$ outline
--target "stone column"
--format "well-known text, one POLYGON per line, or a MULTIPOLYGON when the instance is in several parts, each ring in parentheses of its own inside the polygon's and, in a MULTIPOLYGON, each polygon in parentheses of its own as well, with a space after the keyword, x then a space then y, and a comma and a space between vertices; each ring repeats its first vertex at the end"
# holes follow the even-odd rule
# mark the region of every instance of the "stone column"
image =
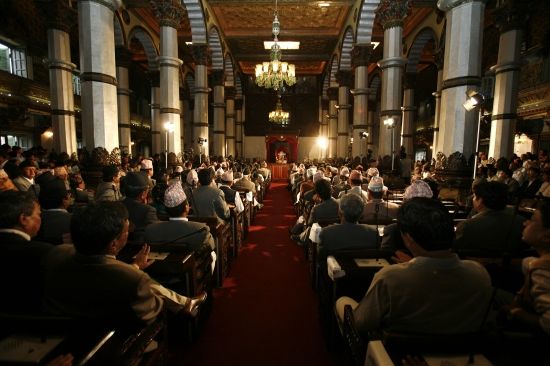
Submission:
POLYGON ((432 147, 432 153, 434 157, 437 152, 436 147, 437 149, 439 137, 440 116, 441 104, 441 90, 443 83, 443 67, 444 53, 444 49, 440 49, 435 53, 434 57, 434 61, 438 70, 437 75, 437 90, 432 94, 435 98, 434 124, 433 140, 432 147))
POLYGON ((350 88, 353 84, 353 75, 351 70, 341 70, 336 73, 336 78, 339 84, 338 93, 338 127, 337 150, 337 156, 344 158, 348 156, 348 147, 350 143, 348 130, 349 120, 349 113, 351 108, 351 104, 349 104, 349 92, 350 88))
POLYGON ((331 87, 327 90, 327 94, 329 98, 329 104, 328 137, 329 142, 328 153, 328 157, 333 158, 337 157, 337 145, 338 123, 338 112, 336 107, 338 100, 338 87, 331 87))
POLYGON ((209 156, 209 146, 208 142, 201 144, 199 142, 199 138, 208 139, 208 96, 209 90, 208 86, 207 69, 210 59, 210 51, 207 45, 193 45, 192 48, 193 56, 195 63, 195 96, 194 103, 193 126, 193 150, 197 155, 200 151, 204 156, 209 156))
POLYGON ((235 104, 236 88, 233 86, 229 86, 225 88, 226 104, 226 124, 225 128, 226 134, 225 133, 226 145, 226 155, 229 156, 235 157, 235 104))
POLYGON ((213 134, 213 155, 218 156, 226 156, 225 143, 225 133, 226 135, 225 126, 225 89, 224 85, 225 77, 225 71, 223 70, 214 70, 212 73, 213 99, 213 104, 212 102, 214 116, 213 117, 213 134))
POLYGON ((402 76, 406 59, 401 56, 402 52, 402 44, 403 22, 409 10, 409 0, 382 0, 377 10, 377 14, 384 30, 384 35, 383 58, 378 64, 382 71, 381 92, 380 128, 379 141, 379 154, 382 156, 392 156, 392 137, 393 139, 393 152, 399 149, 401 125, 402 76), (393 118, 394 124, 393 130, 384 125, 384 119, 393 118))
POLYGON ((51 113, 54 147, 56 152, 65 152, 70 155, 77 152, 77 145, 75 121, 74 100, 72 81, 72 73, 75 67, 71 60, 69 30, 74 21, 76 13, 73 9, 69 7, 67 1, 54 0, 45 4, 48 17, 47 29, 48 47, 48 62, 50 86, 51 113))
POLYGON ((497 26, 500 31, 499 50, 497 64, 492 67, 496 77, 495 83, 489 151, 488 156, 497 160, 501 157, 509 158, 513 155, 515 129, 517 118, 517 106, 520 63, 520 55, 522 35, 525 13, 525 1, 509 0, 494 13, 497 26))
POLYGON ((177 154, 181 153, 181 134, 179 84, 179 69, 183 62, 178 57, 178 37, 177 30, 182 19, 186 14, 185 10, 179 0, 157 0, 150 3, 159 21, 160 29, 160 55, 158 59, 160 74, 160 115, 162 126, 162 135, 166 134, 165 138, 161 138, 164 151, 171 152, 177 154), (168 146, 165 146, 167 141, 168 146))
POLYGON ((235 99, 235 116, 236 114, 235 123, 235 157, 242 157, 243 155, 243 117, 242 119, 243 113, 242 109, 243 103, 243 99, 235 99))
POLYGON ((378 156, 378 147, 379 131, 375 131, 375 126, 379 126, 378 119, 376 115, 377 109, 377 105, 376 96, 372 91, 369 91, 368 101, 367 124, 368 141, 367 144, 367 156, 368 154, 368 149, 372 150, 372 157, 375 158, 378 156))
POLYGON ((355 87, 351 92, 354 96, 353 127, 353 132, 352 136, 354 140, 352 147, 352 158, 357 156, 362 157, 367 156, 367 139, 361 139, 360 136, 363 132, 368 132, 367 113, 368 115, 368 65, 373 49, 371 45, 357 45, 352 50, 352 61, 355 72, 355 87))
POLYGON ((328 140, 329 132, 329 119, 328 114, 329 104, 329 100, 323 96, 321 99, 321 121, 320 136, 327 138, 327 142, 328 140))
POLYGON ((160 117, 160 72, 157 70, 153 70, 149 73, 151 80, 151 123, 152 145, 152 154, 160 154, 162 151, 161 139, 161 135, 162 125, 160 117))
POLYGON ((78 18, 81 76, 81 99, 83 142, 85 147, 90 150, 96 147, 103 147, 109 151, 119 146, 118 133, 112 133, 118 130, 117 85, 115 59, 114 26, 113 20, 115 11, 121 6, 121 0, 78 0, 78 18))
POLYGON ((480 86, 481 62, 485 0, 442 0, 437 3, 439 8, 446 13, 447 24, 446 28, 445 51, 442 88, 439 133, 437 148, 434 148, 434 155, 441 151, 446 157, 455 152, 461 152, 467 160, 476 150, 476 137, 478 118, 478 111, 466 111, 462 104, 466 101, 466 92, 470 89, 476 89, 480 86))
POLYGON ((116 57, 116 68, 118 84, 117 88, 118 110, 119 144, 121 152, 131 152, 131 125, 130 102, 129 76, 128 71, 130 65, 132 53, 126 48, 121 46, 117 46, 115 51, 116 57))
POLYGON ((415 85, 417 73, 406 73, 405 76, 404 85, 402 113, 402 125, 400 146, 404 146, 406 154, 412 157, 414 148, 413 142, 414 124, 416 109, 414 98, 415 85))
POLYGON ((188 108, 188 104, 185 99, 185 92, 184 88, 180 87, 179 90, 179 98, 180 120, 180 141, 181 151, 183 152, 185 149, 185 134, 186 136, 185 127, 185 118, 186 108, 188 108))

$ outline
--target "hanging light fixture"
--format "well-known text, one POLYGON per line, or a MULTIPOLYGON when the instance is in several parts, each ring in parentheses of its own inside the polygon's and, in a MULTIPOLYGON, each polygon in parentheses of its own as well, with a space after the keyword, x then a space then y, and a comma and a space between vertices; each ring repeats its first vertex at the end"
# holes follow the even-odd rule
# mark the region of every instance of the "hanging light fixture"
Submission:
POLYGON ((278 19, 277 0, 275 0, 275 6, 274 19, 272 25, 272 31, 274 38, 270 53, 270 61, 257 64, 255 69, 256 83, 258 86, 270 89, 278 90, 283 87, 284 84, 291 86, 296 83, 295 70, 295 65, 280 61, 282 54, 280 45, 278 43, 278 36, 280 32, 280 24, 278 19))
POLYGON ((276 104, 276 108, 275 110, 270 112, 269 115, 269 122, 277 124, 283 126, 287 126, 289 122, 290 116, 289 112, 283 111, 281 101, 281 95, 279 92, 277 95, 278 99, 276 104))

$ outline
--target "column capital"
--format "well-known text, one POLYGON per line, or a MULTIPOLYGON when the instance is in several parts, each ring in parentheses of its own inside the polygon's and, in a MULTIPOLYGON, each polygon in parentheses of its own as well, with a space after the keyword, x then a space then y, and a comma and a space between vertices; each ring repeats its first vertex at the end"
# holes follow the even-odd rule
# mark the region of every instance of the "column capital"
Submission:
POLYGON ((116 46, 115 49, 115 58, 116 66, 119 67, 129 68, 130 65, 132 60, 132 52, 127 48, 123 46, 116 46))
POLYGON ((211 62, 211 51, 207 44, 199 44, 191 46, 191 50, 193 57, 195 63, 199 65, 209 65, 211 62))
POLYGON ((211 74, 212 86, 224 86, 225 76, 225 70, 221 69, 217 70, 213 70, 211 74))
POLYGON ((151 82, 151 86, 154 87, 160 87, 160 71, 158 70, 150 70, 148 74, 151 82))
POLYGON ((329 100, 333 100, 334 101, 338 100, 338 88, 336 87, 331 87, 327 89, 327 93, 329 100))
POLYGON ((402 27, 404 20, 410 11, 411 7, 411 0, 382 0, 376 10, 376 15, 377 15, 384 30, 394 27, 402 27))
POLYGON ((226 99, 232 99, 234 100, 236 96, 236 87, 232 86, 226 86, 225 89, 225 95, 226 99))
POLYGON ((344 86, 350 88, 353 86, 354 81, 353 74, 351 70, 340 70, 336 72, 335 76, 337 81, 342 88, 344 86))
POLYGON ((243 107, 243 99, 238 98, 240 99, 235 99, 235 110, 241 110, 243 107))
POLYGON ((406 72, 403 79, 403 89, 415 89, 417 74, 416 72, 406 72))
POLYGON ((501 1, 501 6, 495 9, 493 13, 495 23, 500 32, 503 33, 513 30, 519 30, 523 28, 526 22, 527 6, 528 2, 524 1, 511 0, 501 1))
POLYGON ((47 29, 57 29, 67 33, 69 33, 71 28, 77 23, 78 16, 76 9, 70 7, 68 2, 64 0, 52 0, 42 3, 42 7, 45 11, 47 16, 47 29))
POLYGON ((352 62, 352 67, 355 68, 361 66, 368 66, 373 49, 373 45, 357 45, 352 48, 351 54, 352 62))
POLYGON ((437 4, 438 8, 442 11, 447 12, 461 5, 466 3, 470 3, 479 2, 485 3, 489 0, 438 0, 437 4))
POLYGON ((174 28, 178 29, 181 21, 186 15, 186 11, 179 0, 151 0, 150 5, 159 21, 160 26, 165 26, 174 28))

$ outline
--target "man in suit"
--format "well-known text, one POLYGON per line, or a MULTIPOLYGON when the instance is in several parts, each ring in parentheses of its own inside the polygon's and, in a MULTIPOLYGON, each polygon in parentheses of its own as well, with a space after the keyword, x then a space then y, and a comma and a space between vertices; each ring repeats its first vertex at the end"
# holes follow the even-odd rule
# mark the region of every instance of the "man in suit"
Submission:
POLYGON ((95 201, 119 201, 123 199, 122 195, 120 191, 120 180, 121 176, 119 168, 115 165, 108 165, 103 168, 102 175, 102 182, 97 186, 95 194, 95 201))
POLYGON ((192 206, 194 215, 204 217, 216 217, 222 222, 230 218, 230 213, 229 208, 225 200, 224 193, 218 188, 212 185, 213 175, 214 175, 212 169, 207 168, 199 170, 198 177, 200 185, 197 189, 192 192, 191 204, 192 206))
POLYGON ((164 196, 164 204, 169 217, 169 221, 153 223, 146 228, 145 233, 145 242, 152 245, 159 244, 180 244, 192 251, 199 251, 206 247, 215 250, 215 243, 208 226, 203 223, 188 221, 189 206, 188 201, 180 182, 178 181, 169 186, 166 190, 164 196))
POLYGON ((328 253, 343 249, 377 249, 377 234, 376 230, 366 225, 359 224, 358 221, 362 214, 364 207, 364 201, 357 195, 349 193, 345 195, 340 199, 339 206, 339 213, 341 220, 341 224, 331 225, 326 227, 321 230, 319 248, 319 264, 325 264, 328 253))
POLYGON ((228 170, 223 173, 221 177, 221 183, 219 189, 223 191, 225 199, 227 203, 235 205, 236 212, 240 212, 244 211, 244 206, 241 198, 239 193, 235 190, 231 188, 233 184, 233 174, 232 170, 228 170))
POLYGON ((167 289, 155 282, 142 270, 152 263, 148 260, 149 246, 145 244, 136 256, 133 265, 116 260, 116 256, 125 245, 128 237, 129 224, 127 211, 122 203, 105 201, 89 205, 74 213, 71 224, 71 234, 74 245, 65 244, 55 247, 45 259, 46 272, 45 279, 45 296, 44 307, 49 313, 95 320, 114 325, 132 325, 151 322, 158 316, 164 307, 174 312, 184 312, 195 316, 199 306, 205 299, 205 295, 195 298, 187 298, 167 289))
POLYGON ((362 333, 384 330, 399 332, 422 334, 460 334, 478 331, 483 323, 492 297, 491 278, 482 265, 474 261, 460 260, 458 256, 450 251, 454 235, 453 219, 440 201, 419 196, 406 202, 400 208, 398 218, 399 226, 404 244, 415 257, 407 262, 386 266, 376 273, 364 297, 359 303, 348 297, 338 299, 335 306, 338 317, 342 322, 345 305, 351 305, 357 329, 362 333))
POLYGON ((352 170, 349 176, 349 181, 350 189, 346 191, 340 191, 338 198, 342 198, 345 194, 350 193, 355 194, 362 198, 366 203, 368 200, 367 192, 362 189, 362 181, 363 183, 361 172, 356 170, 352 170))
POLYGON ((256 188, 255 184, 251 181, 250 176, 250 170, 248 167, 243 170, 243 178, 240 179, 235 182, 234 187, 235 190, 248 190, 253 193, 254 197, 256 194, 256 188))
POLYGON ((317 202, 311 211, 308 220, 308 225, 312 225, 314 222, 318 222, 320 220, 334 219, 338 218, 338 214, 339 210, 338 205, 338 201, 331 196, 331 183, 326 179, 322 177, 316 180, 314 184, 314 196, 313 200, 317 202))
POLYGON ((42 258, 54 247, 50 244, 31 240, 39 231, 41 223, 40 207, 33 195, 23 192, 11 190, 0 193, 0 249, 4 260, 0 268, 0 275, 3 279, 3 286, 4 300, 0 302, 0 309, 7 312, 28 313, 39 313, 43 292, 42 282, 43 278, 42 258))
POLYGON ((73 203, 73 199, 70 191, 68 191, 63 180, 56 178, 43 184, 39 196, 39 200, 42 210, 41 216, 42 220, 41 228, 37 237, 40 240, 56 245, 63 243, 63 236, 70 234, 70 226, 71 214, 67 210, 73 203))
POLYGON ((39 185, 35 183, 36 167, 30 159, 25 160, 19 164, 20 175, 13 179, 13 183, 19 191, 25 192, 30 191, 37 198, 39 194, 39 185))
POLYGON ((129 219, 131 226, 131 241, 142 241, 145 228, 147 226, 158 221, 156 209, 148 204, 149 188, 150 190, 149 179, 143 172, 130 172, 124 178, 123 183, 125 198, 122 202, 128 211, 129 215, 129 219))
POLYGON ((373 176, 368 183, 368 201, 366 202, 361 221, 370 224, 377 224, 381 222, 386 222, 396 218, 399 207, 398 205, 392 202, 384 201, 383 198, 385 188, 382 177, 377 176, 373 176))
POLYGON ((483 250, 490 251, 494 253, 511 253, 528 247, 521 241, 521 235, 525 219, 506 208, 508 188, 504 183, 498 182, 481 182, 473 186, 473 208, 478 213, 468 220, 462 222, 457 226, 456 233, 456 238, 454 242, 453 248, 458 251, 463 250, 483 250))

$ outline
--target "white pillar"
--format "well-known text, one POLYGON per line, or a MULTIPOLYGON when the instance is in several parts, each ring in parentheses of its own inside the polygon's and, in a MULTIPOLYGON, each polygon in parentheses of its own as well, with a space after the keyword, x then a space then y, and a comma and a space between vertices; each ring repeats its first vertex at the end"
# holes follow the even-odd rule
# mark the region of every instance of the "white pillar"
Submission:
POLYGON ((500 31, 499 50, 497 64, 491 68, 496 76, 494 94, 490 140, 488 156, 497 160, 501 157, 510 158, 513 153, 515 128, 517 117, 517 105, 520 63, 520 57, 523 19, 525 15, 524 10, 519 6, 524 5, 521 1, 508 1, 505 6, 495 11, 495 19, 500 31))
POLYGON ((225 100, 226 108, 226 124, 225 128, 226 150, 226 155, 234 158, 236 154, 235 139, 235 102, 236 88, 233 86, 229 86, 225 88, 226 102, 225 100))
POLYGON ((216 156, 226 156, 225 143, 225 89, 224 85, 225 77, 225 71, 223 70, 214 70, 212 74, 213 92, 213 120, 214 124, 213 129, 213 150, 212 154, 216 156))
POLYGON ((117 88, 118 110, 119 144, 121 152, 126 152, 131 153, 131 126, 130 103, 130 96, 128 67, 129 67, 131 60, 131 53, 127 48, 118 46, 116 49, 116 68, 118 84, 117 88))
POLYGON ((437 87, 436 91, 432 94, 435 98, 434 124, 433 140, 432 145, 432 156, 434 156, 438 153, 436 149, 438 145, 439 135, 440 118, 441 102, 441 90, 443 82, 443 70, 444 50, 440 49, 434 56, 437 69, 437 87))
POLYGON ((115 12, 122 3, 118 0, 79 0, 78 7, 79 42, 80 50, 82 127, 84 146, 89 150, 98 147, 103 147, 109 151, 119 147, 118 134, 113 132, 118 130, 117 87, 115 60, 114 27, 113 18, 115 12))
POLYGON ((72 73, 75 67, 71 60, 69 29, 69 25, 62 21, 65 19, 66 14, 72 11, 67 5, 63 6, 64 2, 58 2, 54 13, 48 24, 47 36, 48 38, 48 61, 50 88, 51 108, 51 113, 54 148, 57 153, 64 152, 70 155, 77 152, 77 145, 75 121, 74 100, 72 81, 72 73))
POLYGON ((414 152, 413 138, 414 128, 414 124, 416 109, 414 98, 415 85, 416 81, 416 73, 406 73, 405 78, 403 97, 402 116, 402 125, 400 146, 404 146, 406 154, 412 157, 414 152))
POLYGON ((409 7, 409 0, 382 0, 377 10, 377 14, 384 30, 384 35, 383 58, 378 64, 382 71, 381 90, 381 105, 380 120, 379 149, 378 153, 382 156, 391 156, 396 153, 400 145, 401 118, 402 94, 402 80, 403 70, 406 60, 401 56, 402 52, 402 42, 403 22, 407 14, 409 7), (393 118, 394 122, 394 128, 387 128, 384 124, 384 120, 388 118, 393 118))
POLYGON ((353 133, 352 158, 359 157, 367 157, 368 140, 372 138, 372 135, 365 139, 360 138, 362 133, 368 133, 368 96, 369 92, 368 85, 368 65, 372 51, 372 45, 356 45, 352 50, 352 61, 355 68, 355 82, 354 89, 351 91, 354 97, 353 126, 353 133))
POLYGON ((466 92, 470 89, 476 89, 480 86, 481 62, 485 0, 472 0, 466 2, 462 0, 446 0, 438 2, 438 7, 446 13, 447 24, 446 28, 445 53, 443 72, 443 78, 438 145, 433 151, 440 152, 447 156, 455 152, 460 152, 468 159, 476 150, 476 136, 478 117, 478 111, 466 111, 462 104, 466 101, 466 92))
POLYGON ((209 91, 207 74, 208 66, 208 45, 192 45, 192 51, 196 66, 195 67, 195 95, 193 121, 193 149, 196 154, 202 153, 203 155, 208 156, 209 154, 209 143, 207 142, 200 144, 198 139, 208 139, 208 95, 209 91))
POLYGON ((339 84, 338 93, 338 127, 337 150, 337 156, 343 158, 348 157, 348 150, 350 143, 349 131, 348 127, 349 123, 349 115, 351 107, 349 103, 349 91, 352 84, 353 86, 353 76, 350 70, 341 70, 337 72, 336 77, 339 84))
POLYGON ((157 70, 150 71, 151 85, 151 123, 152 145, 152 155, 156 154, 160 154, 162 151, 161 137, 162 125, 160 118, 160 72, 157 70))
POLYGON ((338 117, 337 110, 336 106, 338 101, 338 87, 331 87, 327 90, 327 94, 329 98, 329 105, 328 136, 329 142, 328 153, 328 157, 333 158, 337 157, 337 145, 338 123, 338 117))

